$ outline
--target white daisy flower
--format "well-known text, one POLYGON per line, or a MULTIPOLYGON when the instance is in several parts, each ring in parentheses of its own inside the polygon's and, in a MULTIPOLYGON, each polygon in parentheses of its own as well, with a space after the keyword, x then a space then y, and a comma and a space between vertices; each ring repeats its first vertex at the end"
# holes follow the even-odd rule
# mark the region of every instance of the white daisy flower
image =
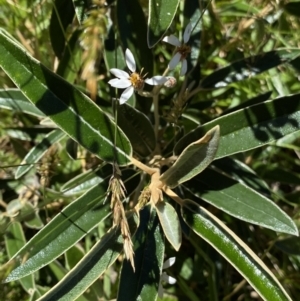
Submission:
POLYGON ((167 80, 167 78, 160 76, 155 76, 149 79, 143 79, 147 75, 142 76, 143 68, 140 73, 136 73, 136 65, 135 60, 132 53, 128 48, 125 52, 125 57, 127 66, 130 71, 130 74, 122 70, 115 68, 110 69, 110 72, 118 78, 111 79, 108 83, 112 86, 118 88, 126 88, 119 98, 120 104, 124 104, 132 95, 134 91, 142 91, 144 87, 144 83, 151 85, 160 85, 164 84, 167 80))
POLYGON ((164 37, 163 41, 177 47, 176 52, 176 53, 171 60, 168 65, 169 69, 172 70, 178 65, 181 60, 181 67, 180 76, 184 76, 187 71, 187 62, 186 58, 187 56, 191 51, 191 50, 190 46, 186 45, 190 38, 192 28, 192 24, 190 22, 186 27, 184 32, 183 39, 183 43, 180 42, 178 38, 173 35, 168 36, 164 37))
MULTIPOLYGON (((162 286, 162 281, 166 282, 170 284, 174 284, 176 283, 176 279, 166 274, 166 272, 162 272, 159 283, 158 294, 159 298, 163 298, 164 290, 162 286)), ((177 258, 173 257, 165 261, 162 268, 163 270, 168 268, 174 264, 176 259, 177 258)))

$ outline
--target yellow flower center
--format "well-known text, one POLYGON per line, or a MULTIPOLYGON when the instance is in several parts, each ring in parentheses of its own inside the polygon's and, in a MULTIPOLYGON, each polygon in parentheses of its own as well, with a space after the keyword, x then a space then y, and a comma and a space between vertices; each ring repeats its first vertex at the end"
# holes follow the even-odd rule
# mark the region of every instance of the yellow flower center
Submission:
POLYGON ((177 48, 177 52, 181 54, 181 56, 180 60, 183 60, 187 58, 185 57, 187 57, 190 52, 191 54, 191 47, 185 44, 182 44, 181 46, 177 48))
POLYGON ((141 74, 135 72, 131 74, 129 79, 131 83, 135 90, 142 90, 144 86, 144 80, 142 76, 141 75, 141 74))

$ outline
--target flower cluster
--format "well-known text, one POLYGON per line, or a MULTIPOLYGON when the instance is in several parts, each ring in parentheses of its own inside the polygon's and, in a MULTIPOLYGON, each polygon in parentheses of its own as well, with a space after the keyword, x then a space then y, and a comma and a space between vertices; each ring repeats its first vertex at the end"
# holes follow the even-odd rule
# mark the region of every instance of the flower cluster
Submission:
MULTIPOLYGON (((172 77, 168 77, 157 75, 150 78, 144 79, 146 75, 142 75, 143 68, 140 73, 136 72, 136 63, 132 52, 126 48, 125 55, 126 64, 130 72, 128 73, 120 69, 114 68, 110 69, 111 73, 117 77, 112 79, 108 82, 111 86, 116 88, 125 89, 121 95, 119 100, 120 104, 124 104, 132 95, 134 91, 142 92, 144 87, 144 83, 154 86, 164 85, 167 87, 173 87, 176 83, 176 79, 172 77)), ((169 70, 173 70, 181 61, 181 68, 180 75, 183 76, 187 71, 187 62, 186 58, 191 51, 191 47, 186 44, 190 38, 192 27, 191 23, 189 23, 186 28, 184 32, 183 39, 183 43, 180 42, 178 38, 173 35, 167 36, 162 40, 176 47, 176 52, 168 65, 169 70)))

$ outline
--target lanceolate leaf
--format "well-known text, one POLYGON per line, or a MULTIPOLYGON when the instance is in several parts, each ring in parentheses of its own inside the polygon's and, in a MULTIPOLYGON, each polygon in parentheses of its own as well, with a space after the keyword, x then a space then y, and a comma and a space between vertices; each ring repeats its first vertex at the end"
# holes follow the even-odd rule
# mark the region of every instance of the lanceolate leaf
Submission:
MULTIPOLYGON (((46 265, 62 254, 88 233, 98 224, 108 216, 110 215, 110 201, 105 202, 107 195, 106 193, 109 182, 109 177, 106 180, 92 188, 65 208, 40 231, 14 256, 16 265, 5 281, 8 282, 18 279, 30 274, 46 265)), ((124 171, 123 172, 125 186, 127 184, 125 179, 130 177, 136 173, 132 170, 128 170, 128 173, 124 171)), ((134 182, 139 179, 132 177, 128 184, 132 181, 134 182)), ((132 191, 127 188, 129 194, 132 191)))
MULTIPOLYGON (((91 250, 61 281, 48 292, 38 300, 41 301, 51 301, 55 300, 59 301, 74 301, 106 271, 115 261, 119 256, 123 248, 123 238, 119 228, 113 229, 102 237, 102 238, 91 250)), ((138 221, 136 214, 132 214, 128 221, 131 233, 134 233, 136 229, 138 221)))
POLYGON ((134 108, 130 106, 125 103, 125 104, 118 106, 118 125, 124 132, 130 141, 134 151, 143 157, 147 157, 149 155, 154 151, 156 144, 156 140, 154 131, 151 123, 147 116, 142 113, 134 108))
POLYGON ((251 285, 264 300, 269 301, 291 301, 291 299, 279 282, 269 269, 253 251, 222 222, 213 215, 207 210, 188 200, 186 200, 182 208, 182 212, 184 219, 194 232, 201 237, 211 245, 227 260, 232 264, 251 285))
POLYGON ((71 0, 57 0, 53 2, 53 7, 50 24, 49 31, 50 29, 50 36, 52 47, 57 57, 60 58, 62 57, 65 48, 66 38, 66 32, 67 26, 71 24, 75 14, 73 3, 71 0))
POLYGON ((157 292, 164 259, 164 253, 165 249, 163 232, 160 226, 155 210, 150 206, 146 206, 140 213, 140 222, 139 227, 133 239, 135 256, 134 255, 135 273, 133 270, 129 262, 124 259, 120 280, 117 301, 129 301, 142 300, 153 301, 157 300, 157 292))
POLYGON ((236 159, 230 157, 226 157, 221 159, 213 161, 213 166, 217 168, 217 170, 225 174, 241 183, 242 183, 257 191, 255 192, 261 193, 266 196, 271 197, 271 193, 269 188, 266 182, 257 175, 249 166, 242 162, 236 159))
POLYGON ((41 117, 45 117, 45 115, 37 108, 30 102, 28 100, 20 90, 16 89, 1 89, 0 92, 0 107, 15 111, 16 112, 20 112, 29 114, 34 116, 41 117))
MULTIPOLYGON (((190 72, 197 64, 201 49, 201 41, 202 13, 203 13, 200 9, 200 2, 197 0, 189 0, 184 3, 184 14, 186 22, 185 26, 190 22, 192 25, 193 30, 191 34, 190 38, 187 44, 191 47, 191 53, 186 58, 188 66, 188 72, 190 72)), ((193 80, 199 80, 199 78, 195 79, 193 75, 193 80)), ((186 28, 184 26, 183 30, 186 28)), ((197 74, 199 77, 199 72, 197 74)))
POLYGON ((23 160, 21 164, 18 168, 15 175, 15 178, 18 179, 31 169, 34 165, 30 164, 38 162, 47 151, 54 143, 58 142, 64 138, 66 134, 59 129, 58 129, 51 132, 45 136, 43 140, 30 150, 30 151, 27 155, 23 160))
POLYGON ((162 38, 171 24, 175 15, 180 1, 178 0, 171 0, 167 1, 161 0, 150 0, 149 3, 148 31, 147 32, 148 47, 151 48, 155 46, 162 38))
POLYGON ((184 182, 187 181, 201 172, 213 161, 218 147, 219 140, 220 130, 219 126, 216 126, 206 133, 204 137, 203 137, 197 141, 192 143, 184 149, 175 163, 165 173, 161 175, 160 180, 168 186, 172 188, 175 187, 184 182))
POLYGON ((300 122, 300 94, 278 98, 240 110, 219 118, 200 126, 185 136, 175 145, 174 152, 178 156, 186 146, 202 137, 205 133, 216 125, 220 125, 220 139, 218 148, 215 159, 221 158, 227 156, 240 152, 246 151, 269 143, 289 134, 299 130, 300 122))
POLYGON ((242 220, 252 223, 274 230, 274 231, 298 235, 298 231, 296 226, 292 219, 272 201, 263 195, 247 186, 225 175, 221 172, 208 168, 202 173, 184 184, 193 194, 225 212, 242 220))
POLYGON ((124 49, 129 48, 132 52, 137 63, 137 68, 140 69, 144 67, 145 72, 147 72, 150 77, 153 75, 153 58, 152 51, 147 46, 147 25, 145 21, 144 13, 138 0, 132 0, 128 1, 118 0, 116 9, 118 26, 119 34, 124 49))
POLYGON ((231 83, 243 80, 254 76, 258 74, 282 64, 290 61, 294 59, 300 55, 300 50, 296 48, 289 49, 283 48, 279 49, 253 56, 239 60, 229 65, 214 72, 202 80, 201 85, 202 88, 206 88, 223 87, 231 83))
MULTIPOLYGON (((17 222, 15 222, 10 224, 7 230, 5 237, 5 242, 6 248, 9 258, 11 258, 16 254, 19 249, 23 247, 26 243, 26 241, 24 233, 21 224, 17 222)), ((20 280, 20 282, 23 288, 30 294, 35 287, 35 284, 33 275, 29 275, 20 280)))
POLYGON ((166 237, 175 250, 178 251, 181 245, 182 239, 182 233, 179 219, 176 211, 172 205, 165 201, 161 201, 157 203, 156 204, 156 208, 159 219, 164 232, 166 237))
POLYGON ((91 152, 95 154, 105 161, 116 162, 120 165, 124 165, 128 164, 128 158, 131 154, 131 145, 121 130, 115 131, 115 123, 96 105, 87 97, 61 78, 53 73, 20 48, 17 43, 8 37, 5 32, 0 31, 0 65, 30 101, 38 107, 44 114, 48 116, 64 131, 80 144, 91 152), (116 141, 116 146, 114 146, 114 141, 116 141), (116 139, 114 137, 116 131, 116 139))

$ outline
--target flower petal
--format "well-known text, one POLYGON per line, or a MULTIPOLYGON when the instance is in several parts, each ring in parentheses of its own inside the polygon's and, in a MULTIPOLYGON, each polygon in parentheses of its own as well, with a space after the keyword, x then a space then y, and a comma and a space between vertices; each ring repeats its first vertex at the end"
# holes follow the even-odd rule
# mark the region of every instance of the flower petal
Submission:
POLYGON ((181 55, 180 53, 176 53, 169 63, 168 66, 170 70, 172 70, 177 66, 180 61, 181 55))
POLYGON ((163 298, 164 290, 161 283, 160 281, 158 289, 158 294, 159 298, 163 299, 161 298, 163 298))
POLYGON ((126 88, 130 86, 131 86, 131 84, 130 80, 126 79, 120 79, 116 78, 111 80, 108 82, 111 86, 118 88, 126 88))
POLYGON ((120 101, 119 99, 121 105, 125 103, 132 95, 134 91, 134 90, 133 86, 128 87, 125 91, 124 89, 124 91, 121 95, 120 97, 120 101))
POLYGON ((134 57, 131 51, 127 48, 125 52, 126 63, 128 67, 131 72, 135 72, 136 70, 136 65, 134 57))
POLYGON ((189 41, 192 29, 192 26, 191 21, 186 27, 184 33, 183 39, 184 43, 187 43, 189 41))
POLYGON ((175 263, 176 259, 176 257, 172 257, 168 259, 164 262, 162 269, 165 269, 171 266, 175 263))
POLYGON ((177 280, 175 278, 168 275, 167 274, 167 278, 166 282, 170 284, 175 284, 177 280))
POLYGON ((160 281, 163 281, 169 284, 175 284, 177 281, 175 278, 168 275, 164 272, 163 272, 160 278, 160 281))
POLYGON ((111 70, 110 68, 110 72, 117 77, 123 79, 121 78, 126 78, 128 79, 130 77, 128 73, 122 70, 116 68, 112 68, 111 70))
POLYGON ((164 37, 163 41, 168 43, 174 46, 179 47, 181 46, 181 43, 178 38, 173 35, 168 36, 164 37))
POLYGON ((165 82, 169 79, 163 76, 153 76, 153 77, 149 79, 145 79, 145 82, 150 85, 161 85, 165 83, 165 82))
POLYGON ((181 68, 180 75, 181 76, 185 75, 187 71, 187 61, 185 58, 182 62, 181 68))

